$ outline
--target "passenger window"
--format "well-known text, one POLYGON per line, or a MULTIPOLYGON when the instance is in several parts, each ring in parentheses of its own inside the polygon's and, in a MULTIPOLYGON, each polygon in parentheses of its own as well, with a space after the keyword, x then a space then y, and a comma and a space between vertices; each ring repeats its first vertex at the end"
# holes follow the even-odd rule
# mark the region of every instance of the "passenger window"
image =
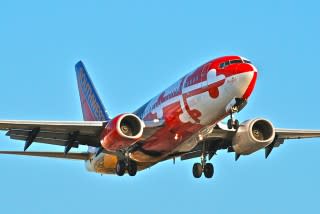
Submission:
POLYGON ((251 61, 247 60, 243 60, 245 64, 246 63, 251 64, 251 61))

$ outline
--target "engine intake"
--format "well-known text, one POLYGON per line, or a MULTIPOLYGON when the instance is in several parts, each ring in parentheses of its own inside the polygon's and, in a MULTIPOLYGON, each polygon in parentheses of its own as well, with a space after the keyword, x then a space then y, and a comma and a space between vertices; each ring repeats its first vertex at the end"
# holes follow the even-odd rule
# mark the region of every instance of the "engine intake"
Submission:
POLYGON ((132 114, 122 114, 109 121, 102 133, 101 138, 101 144, 104 149, 111 151, 115 151, 129 147, 131 145, 141 138, 143 133, 144 123, 136 115, 132 114))
POLYGON ((119 133, 128 138, 137 138, 137 136, 141 137, 143 129, 143 126, 141 121, 137 116, 128 114, 129 115, 124 115, 123 117, 119 119, 117 126, 117 129, 119 129, 119 133))
POLYGON ((232 141, 232 145, 233 149, 237 154, 246 155, 250 154, 260 149, 264 148, 273 142, 275 137, 275 130, 273 125, 270 121, 263 119, 255 119, 253 120, 249 120, 242 123, 237 131, 237 132, 232 141))

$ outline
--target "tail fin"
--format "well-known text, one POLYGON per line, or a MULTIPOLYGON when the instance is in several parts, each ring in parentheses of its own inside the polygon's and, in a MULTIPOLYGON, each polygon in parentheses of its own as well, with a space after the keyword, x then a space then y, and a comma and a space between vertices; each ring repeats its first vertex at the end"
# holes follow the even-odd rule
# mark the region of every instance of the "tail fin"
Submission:
POLYGON ((86 121, 105 121, 109 120, 109 117, 105 110, 105 109, 89 76, 85 68, 84 64, 80 61, 75 65, 76 74, 77 76, 78 88, 80 96, 81 104, 83 115, 83 119, 86 121))

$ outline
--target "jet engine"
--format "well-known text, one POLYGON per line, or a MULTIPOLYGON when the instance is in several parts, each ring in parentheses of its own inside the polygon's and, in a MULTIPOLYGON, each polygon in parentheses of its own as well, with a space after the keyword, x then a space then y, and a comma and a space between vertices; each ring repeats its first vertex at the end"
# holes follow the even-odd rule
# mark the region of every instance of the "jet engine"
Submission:
POLYGON ((109 121, 102 133, 101 138, 101 144, 103 148, 109 151, 115 151, 126 148, 139 140, 142 136, 144 127, 145 127, 144 122, 137 116, 133 114, 121 114, 109 121))
POLYGON ((248 120, 241 124, 236 133, 232 141, 232 145, 233 149, 237 154, 242 155, 248 155, 260 149, 264 148, 273 142, 275 138, 275 130, 273 125, 270 121, 263 119, 255 119, 251 120, 248 120))

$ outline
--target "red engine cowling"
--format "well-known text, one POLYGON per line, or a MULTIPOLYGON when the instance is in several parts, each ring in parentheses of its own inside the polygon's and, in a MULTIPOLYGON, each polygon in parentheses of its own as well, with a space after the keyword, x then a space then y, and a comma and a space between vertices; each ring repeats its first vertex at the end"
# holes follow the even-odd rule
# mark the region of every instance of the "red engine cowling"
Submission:
POLYGON ((121 114, 111 120, 106 126, 101 136, 101 144, 103 148, 109 151, 115 151, 129 147, 131 145, 140 139, 143 133, 144 123, 136 115, 132 114, 121 114))

